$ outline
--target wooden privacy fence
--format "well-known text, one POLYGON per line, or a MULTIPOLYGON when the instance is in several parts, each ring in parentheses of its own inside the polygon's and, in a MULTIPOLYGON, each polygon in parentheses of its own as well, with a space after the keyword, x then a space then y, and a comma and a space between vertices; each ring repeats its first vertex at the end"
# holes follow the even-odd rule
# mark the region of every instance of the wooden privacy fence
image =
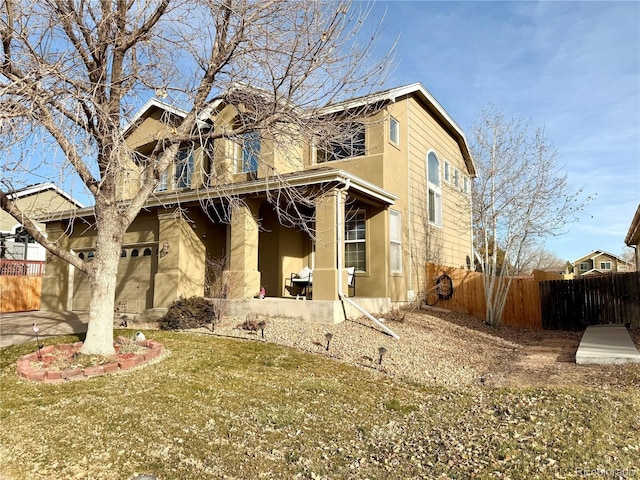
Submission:
POLYGON ((0 259, 0 312, 3 313, 27 311, 39 310, 41 297, 42 277, 44 274, 45 261, 33 261, 0 259))
POLYGON ((580 330, 585 329, 589 325, 614 323, 629 324, 633 327, 640 328, 640 272, 614 274, 582 277, 568 281, 547 281, 541 283, 541 295, 543 327, 547 329, 580 330))
MULTIPOLYGON (((437 306, 449 310, 467 314, 486 321, 486 306, 482 273, 429 263, 426 268, 427 290, 435 287, 436 279, 442 274, 448 275, 453 281, 454 293, 450 299, 438 301, 437 306)), ((539 284, 543 281, 563 278, 562 275, 540 271, 534 271, 534 277, 520 277, 514 278, 507 297, 502 320, 503 325, 533 329, 543 329, 539 284)))

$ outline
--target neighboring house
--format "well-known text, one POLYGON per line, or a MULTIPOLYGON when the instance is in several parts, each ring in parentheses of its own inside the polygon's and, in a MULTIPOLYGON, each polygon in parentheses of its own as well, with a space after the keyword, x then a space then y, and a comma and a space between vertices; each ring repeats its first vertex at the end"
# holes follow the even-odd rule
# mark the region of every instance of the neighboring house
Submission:
POLYGON ((574 273, 576 278, 583 275, 606 274, 628 272, 633 271, 633 265, 619 257, 610 253, 600 250, 594 250, 588 254, 573 261, 574 273))
MULTIPOLYGON (((273 143, 254 132, 234 141, 227 139, 187 147, 171 167, 141 213, 126 233, 118 273, 117 304, 125 304, 130 312, 166 306, 180 296, 203 295, 206 291, 208 259, 225 258, 228 299, 252 299, 264 286, 267 297, 291 297, 290 276, 308 266, 312 275, 312 304, 328 302, 330 312, 317 313, 320 317, 342 319, 341 294, 349 295, 347 267, 355 269, 357 299, 379 299, 396 302, 413 300, 425 283, 425 265, 428 260, 450 266, 470 268, 472 256, 470 183, 476 172, 463 131, 422 85, 415 83, 331 107, 327 112, 333 115, 374 102, 385 107, 363 122, 347 144, 308 145, 291 143, 293 152, 273 151, 273 143), (302 198, 314 198, 314 205, 287 205, 300 208, 315 219, 314 239, 300 227, 283 221, 273 207, 284 183, 302 198), (175 216, 177 203, 188 218, 175 216)), ((87 310, 89 303, 88 282, 68 265, 54 258, 48 267, 43 288, 43 310, 87 310)), ((124 129, 130 146, 142 156, 156 146, 156 140, 171 131, 172 123, 186 114, 152 98, 124 129)), ((50 236, 71 232, 66 243, 75 254, 90 259, 95 245, 95 233, 84 228, 71 231, 68 220, 53 220, 46 226, 50 236)), ((205 128, 221 128, 234 122, 238 109, 233 105, 218 103, 203 123, 205 128)), ((129 194, 128 187, 139 182, 134 164, 131 177, 122 180, 124 198, 129 194)), ((78 213, 90 217, 91 208, 78 213)))
POLYGON ((625 239, 625 244, 630 247, 634 248, 634 252, 635 266, 636 271, 640 271, 640 203, 632 221, 628 232, 625 239))
MULTIPOLYGON (((85 207, 85 206, 52 183, 44 183, 29 186, 10 192, 6 192, 8 198, 14 201, 18 207, 28 216, 33 219, 44 215, 50 217, 53 212, 66 211, 85 207)), ((44 261, 46 257, 46 250, 31 237, 17 220, 3 210, 0 210, 0 258, 16 260, 31 260, 44 261)), ((36 226, 44 233, 46 225, 36 222, 36 226)))

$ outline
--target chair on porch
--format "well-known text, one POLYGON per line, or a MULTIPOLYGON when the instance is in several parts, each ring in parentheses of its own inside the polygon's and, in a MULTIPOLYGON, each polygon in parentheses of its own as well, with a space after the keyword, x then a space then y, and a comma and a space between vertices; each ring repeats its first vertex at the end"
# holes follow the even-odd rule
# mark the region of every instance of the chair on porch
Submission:
MULTIPOLYGON (((299 273, 291 273, 289 278, 285 279, 285 288, 292 296, 294 289, 297 293, 295 295, 297 300, 301 296, 306 299, 311 298, 313 282, 312 270, 305 266, 299 273)), ((355 296, 355 282, 356 278, 355 273, 355 267, 346 267, 347 275, 347 284, 349 296, 355 296)))
POLYGON ((291 273, 289 278, 285 280, 285 288, 293 296, 295 291, 296 300, 301 296, 305 299, 310 298, 312 294, 312 284, 313 280, 312 275, 312 271, 309 267, 305 266, 299 273, 291 273))
POLYGON ((349 296, 355 296, 355 282, 356 278, 355 273, 355 267, 347 267, 346 270, 347 270, 348 278, 347 282, 348 288, 348 294, 350 289, 353 291, 353 294, 349 296))

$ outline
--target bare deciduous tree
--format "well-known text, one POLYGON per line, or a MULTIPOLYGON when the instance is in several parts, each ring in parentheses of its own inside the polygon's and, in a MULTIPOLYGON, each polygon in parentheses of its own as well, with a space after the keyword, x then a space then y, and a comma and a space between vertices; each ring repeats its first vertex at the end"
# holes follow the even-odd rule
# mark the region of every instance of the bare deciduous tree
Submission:
POLYGON ((566 270, 566 260, 562 259, 539 243, 535 243, 526 247, 523 251, 523 254, 519 264, 516 266, 515 275, 530 275, 535 270, 556 270, 562 272, 566 270))
POLYGON ((561 233, 570 222, 577 220, 577 215, 589 199, 583 198, 581 190, 572 191, 568 185, 567 176, 558 170, 558 153, 549 140, 543 128, 531 129, 527 123, 517 119, 508 119, 492 105, 481 111, 472 132, 471 147, 478 173, 473 187, 474 225, 474 245, 484 277, 485 296, 487 305, 486 322, 495 326, 500 325, 507 295, 514 276, 525 259, 529 246, 548 236, 561 233), (498 262, 499 251, 504 253, 504 261, 498 262))
MULTIPOLYGON (((371 10, 365 3, 269 0, 159 0, 83 2, 52 0, 45 2, 3 0, 0 21, 3 53, 0 80, 0 143, 6 155, 3 188, 9 191, 19 187, 26 170, 49 178, 74 172, 93 197, 96 233, 95 258, 91 263, 72 254, 53 239, 46 238, 8 196, 0 193, 0 206, 14 216, 48 251, 86 273, 91 287, 89 326, 82 353, 109 354, 113 352, 113 317, 117 270, 124 233, 150 197, 169 166, 176 161, 180 146, 193 142, 203 145, 221 138, 233 140, 248 132, 260 132, 285 150, 293 131, 296 142, 309 142, 315 138, 328 138, 337 127, 334 117, 320 114, 325 106, 369 91, 383 82, 391 56, 378 61, 373 55, 376 31, 362 31, 371 10), (154 95, 181 110, 172 130, 142 157, 131 151, 122 130, 145 100, 154 95), (207 128, 207 115, 220 99, 238 105, 238 121, 226 128, 207 128), (121 185, 131 168, 135 164, 139 178, 126 202, 121 201, 121 185), (27 162, 28 151, 39 153, 36 157, 27 162)), ((224 189, 224 183, 213 168, 207 186, 224 189)), ((281 209, 279 213, 294 219, 298 212, 281 209)))

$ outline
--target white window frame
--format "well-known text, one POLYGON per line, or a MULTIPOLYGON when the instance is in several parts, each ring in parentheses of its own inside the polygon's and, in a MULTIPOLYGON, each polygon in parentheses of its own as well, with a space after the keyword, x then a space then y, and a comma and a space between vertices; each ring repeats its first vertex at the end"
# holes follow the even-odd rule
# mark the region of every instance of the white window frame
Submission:
POLYGON ((359 122, 352 122, 347 125, 337 128, 341 128, 351 132, 344 139, 334 142, 328 141, 321 144, 316 143, 314 150, 314 163, 318 164, 355 158, 366 156, 367 132, 366 124, 359 122))
POLYGON ((579 266, 579 270, 582 271, 587 271, 589 268, 589 263, 587 262, 580 262, 579 266))
MULTIPOLYGON (((346 215, 345 222, 345 233, 344 237, 345 251, 345 267, 355 267, 355 272, 366 272, 367 265, 366 242, 367 235, 366 224, 367 219, 365 210, 361 209, 346 215), (358 244, 358 249, 362 248, 362 265, 354 265, 347 257, 347 250, 348 245, 354 245, 358 244), (363 223, 363 230, 364 234, 363 238, 348 238, 351 236, 349 227, 355 223, 356 227, 359 222, 363 223)), ((358 232, 358 229, 356 228, 352 230, 358 232)))
POLYGON ((192 185, 192 180, 195 168, 195 155, 193 147, 189 148, 183 148, 178 151, 174 164, 174 173, 173 178, 175 190, 189 189, 192 185))
POLYGON ((437 155, 434 151, 429 151, 427 155, 426 165, 428 189, 427 208, 427 212, 429 224, 442 227, 442 193, 440 173, 440 161, 437 155), (430 163, 432 159, 436 162, 436 179, 430 174, 430 163))
POLYGON ((454 168, 453 177, 453 182, 454 186, 456 189, 460 189, 460 172, 458 168, 454 168))
POLYGON ((389 258, 390 273, 395 274, 402 274, 403 270, 402 241, 402 225, 401 212, 393 210, 389 210, 390 215, 389 220, 390 260, 389 258))
POLYGON ((390 142, 397 146, 400 144, 400 131, 399 129, 400 125, 398 120, 394 117, 390 115, 389 124, 389 138, 390 142))
POLYGON ((450 184, 451 182, 450 163, 449 161, 445 160, 443 160, 444 177, 444 181, 450 184))
POLYGON ((600 264, 600 269, 603 270, 611 270, 612 268, 612 262, 610 261, 602 261, 598 264, 600 264))
MULTIPOLYGON (((257 172, 259 166, 261 146, 262 140, 258 132, 248 132, 241 135, 239 140, 233 142, 233 150, 234 170, 237 174, 257 172), (251 152, 246 144, 246 139, 250 137, 257 136, 257 147, 256 152, 251 152), (253 153, 256 159, 256 163, 255 170, 248 168, 251 153, 253 153)), ((250 141, 256 141, 253 137, 250 141)))

